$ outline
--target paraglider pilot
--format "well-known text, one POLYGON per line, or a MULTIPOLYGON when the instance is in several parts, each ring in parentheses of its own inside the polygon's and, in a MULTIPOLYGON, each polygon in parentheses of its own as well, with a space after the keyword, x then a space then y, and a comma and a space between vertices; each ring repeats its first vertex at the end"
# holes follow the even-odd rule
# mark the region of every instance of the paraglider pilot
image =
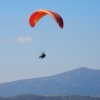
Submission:
POLYGON ((43 51, 42 54, 38 57, 42 59, 45 58, 46 55, 43 51))

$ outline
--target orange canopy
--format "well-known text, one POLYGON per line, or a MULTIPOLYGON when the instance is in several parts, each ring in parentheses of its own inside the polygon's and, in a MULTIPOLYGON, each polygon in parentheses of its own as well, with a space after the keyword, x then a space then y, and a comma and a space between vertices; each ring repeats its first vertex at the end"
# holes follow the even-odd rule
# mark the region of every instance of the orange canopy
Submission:
POLYGON ((29 23, 31 27, 34 27, 37 22, 44 16, 48 14, 53 18, 54 18, 54 19, 58 24, 60 27, 61 28, 63 28, 64 24, 63 20, 61 16, 55 12, 48 10, 40 9, 42 10, 38 10, 34 12, 33 12, 29 19, 29 23))

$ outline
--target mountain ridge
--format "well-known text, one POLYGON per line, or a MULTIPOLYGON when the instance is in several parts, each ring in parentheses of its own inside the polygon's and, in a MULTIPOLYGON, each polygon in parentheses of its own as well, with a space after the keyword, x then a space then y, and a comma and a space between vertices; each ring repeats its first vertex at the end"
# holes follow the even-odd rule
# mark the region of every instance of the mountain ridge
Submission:
POLYGON ((77 95, 100 95, 100 84, 99 86, 100 80, 100 70, 91 69, 84 67, 80 67, 82 68, 78 68, 67 72, 61 73, 60 73, 56 75, 45 77, 34 78, 28 79, 19 80, 11 82, 1 83, 0 86, 0 96, 11 96, 15 95, 30 94, 44 94, 49 95, 47 94, 52 95, 50 94, 56 95, 57 93, 57 95, 61 94, 59 95, 65 94, 74 95, 72 94, 77 95))

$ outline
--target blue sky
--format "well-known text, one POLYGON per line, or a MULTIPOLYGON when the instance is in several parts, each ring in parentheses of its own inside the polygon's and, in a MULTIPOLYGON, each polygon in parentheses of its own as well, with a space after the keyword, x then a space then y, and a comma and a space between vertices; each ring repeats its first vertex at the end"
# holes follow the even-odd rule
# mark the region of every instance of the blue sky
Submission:
POLYGON ((0 3, 0 37, 0 83, 13 81, 23 79, 48 76, 53 75, 81 67, 84 67, 96 69, 100 69, 100 0, 7 0, 1 0, 0 3), (62 29, 59 27, 52 17, 48 15, 44 17, 38 22, 34 28, 30 27, 29 22, 29 16, 35 11, 39 9, 48 9, 56 12, 60 14, 62 17, 64 21, 64 28, 62 29), (42 60, 38 58, 39 54, 41 54, 41 50, 45 50, 46 54, 47 54, 46 58, 42 60))

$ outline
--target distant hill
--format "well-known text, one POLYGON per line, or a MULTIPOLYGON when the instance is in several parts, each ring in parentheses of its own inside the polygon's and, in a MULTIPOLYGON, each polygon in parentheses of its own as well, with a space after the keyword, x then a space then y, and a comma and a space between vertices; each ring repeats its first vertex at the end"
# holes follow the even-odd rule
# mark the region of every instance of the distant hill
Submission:
POLYGON ((92 96, 86 96, 72 95, 34 95, 28 94, 26 95, 22 95, 7 97, 1 97, 0 100, 100 100, 100 97, 92 96))
POLYGON ((64 94, 73 95, 100 95, 100 70, 96 70, 90 69, 83 67, 80 68, 66 72, 58 74, 53 76, 38 78, 28 79, 22 80, 11 82, 4 83, 0 84, 0 96, 10 96, 26 94, 41 94, 54 95, 58 94, 57 95, 61 94, 60 95, 64 94))

